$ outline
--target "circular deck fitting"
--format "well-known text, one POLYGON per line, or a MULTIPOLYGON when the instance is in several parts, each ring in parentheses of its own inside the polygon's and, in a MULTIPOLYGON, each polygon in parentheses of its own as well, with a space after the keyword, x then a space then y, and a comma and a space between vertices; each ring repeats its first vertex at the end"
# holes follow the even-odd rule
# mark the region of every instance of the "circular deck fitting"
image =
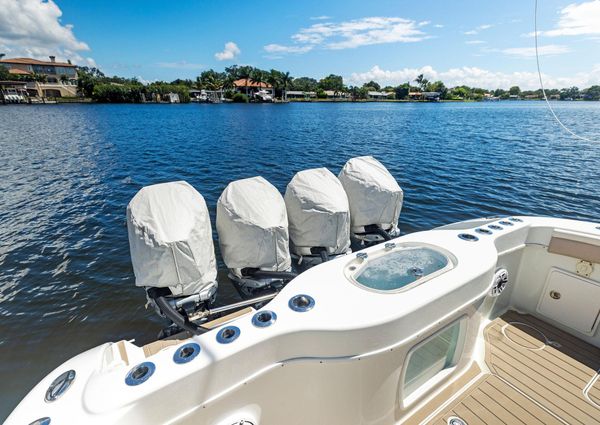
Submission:
POLYGON ((182 364, 187 363, 191 361, 200 353, 201 349, 198 343, 187 343, 177 349, 178 350, 174 353, 173 360, 176 364, 182 364))
POLYGON ((462 233, 458 235, 459 238, 466 241, 475 242, 479 240, 480 239, 476 236, 471 234, 466 233, 462 233))
POLYGON ((506 226, 513 226, 513 223, 509 221, 503 220, 498 222, 500 223, 499 224, 506 226))
POLYGON ((356 258, 364 261, 365 260, 368 258, 368 254, 364 252, 360 252, 356 254, 356 258))
POLYGON ((56 400, 62 396, 70 387, 75 379, 76 373, 73 369, 65 372, 60 375, 55 379, 53 381, 48 388, 45 395, 45 402, 52 402, 56 400))
POLYGON ((216 338, 219 343, 223 344, 227 344, 232 342, 236 340, 239 336, 241 332, 239 328, 235 326, 228 326, 221 329, 217 334, 216 338))
POLYGON ((45 417, 38 419, 30 423, 29 425, 50 425, 51 421, 52 420, 48 417, 45 417))
POLYGON ((509 221, 516 222, 523 222, 523 220, 519 218, 513 217, 508 218, 509 221))
POLYGON ((494 233, 493 232, 487 229, 483 228, 476 228, 475 231, 476 232, 480 234, 490 235, 494 233))
POLYGON ((257 327, 261 327, 262 328, 270 326, 277 320, 277 316, 275 312, 268 310, 260 311, 255 314, 252 318, 252 324, 257 327))
POLYGON ((129 386, 136 386, 141 384, 148 380, 153 374, 155 370, 155 365, 151 362, 144 362, 137 365, 129 371, 125 379, 125 383, 129 386))
POLYGON ((467 425, 467 422, 461 418, 454 416, 450 416, 447 421, 447 424, 450 425, 467 425))
POLYGON ((302 294, 292 297, 289 301, 289 308, 297 312, 306 312, 312 309, 315 304, 315 300, 311 296, 302 294))
POLYGON ((503 230, 503 227, 498 225, 492 224, 487 227, 493 230, 503 230))

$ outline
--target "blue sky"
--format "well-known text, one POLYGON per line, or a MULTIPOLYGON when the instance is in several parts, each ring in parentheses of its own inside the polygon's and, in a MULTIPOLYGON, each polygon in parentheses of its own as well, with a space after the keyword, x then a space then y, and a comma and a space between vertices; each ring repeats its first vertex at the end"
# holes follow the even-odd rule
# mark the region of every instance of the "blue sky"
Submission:
MULTIPOLYGON (((286 2, 282 1, 180 1, 136 0, 123 1, 93 0, 0 0, 0 51, 10 56, 44 57, 53 53, 62 58, 69 57, 79 64, 97 64, 105 73, 138 78, 147 81, 193 78, 204 69, 213 68, 218 70, 235 63, 290 71, 293 76, 308 76, 319 78, 329 73, 341 74, 348 83, 360 84, 373 78, 384 84, 398 84, 423 71, 431 79, 441 79, 451 85, 464 83, 492 88, 518 84, 525 88, 538 87, 533 49, 533 0, 473 1, 410 0, 360 1, 351 0, 286 2)), ((538 24, 540 31, 541 61, 547 86, 587 85, 600 83, 600 0, 581 1, 539 0, 538 24)))

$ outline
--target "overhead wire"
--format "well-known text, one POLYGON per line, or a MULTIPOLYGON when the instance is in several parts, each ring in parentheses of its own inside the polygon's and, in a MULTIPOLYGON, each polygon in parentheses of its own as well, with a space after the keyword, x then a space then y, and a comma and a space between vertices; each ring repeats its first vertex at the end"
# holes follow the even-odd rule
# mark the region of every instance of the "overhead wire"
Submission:
POLYGON ((540 85, 544 99, 552 115, 557 122, 562 128, 564 130, 572 136, 576 138, 587 142, 594 143, 594 141, 586 137, 577 134, 564 124, 557 115, 554 110, 548 99, 544 86, 539 57, 538 40, 538 29, 537 25, 538 5, 538 0, 535 0, 534 17, 534 28, 535 50, 537 69, 540 85))

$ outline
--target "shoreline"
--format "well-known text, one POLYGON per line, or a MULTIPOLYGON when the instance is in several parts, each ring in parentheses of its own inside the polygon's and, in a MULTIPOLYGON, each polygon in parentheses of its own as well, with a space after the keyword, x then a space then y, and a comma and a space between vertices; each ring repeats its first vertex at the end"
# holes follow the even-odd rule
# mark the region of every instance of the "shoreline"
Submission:
MULTIPOLYGON (((263 102, 249 102, 245 103, 237 102, 215 102, 214 104, 277 104, 298 103, 400 103, 423 104, 448 103, 482 103, 515 102, 542 102, 546 99, 502 99, 491 101, 466 99, 468 100, 459 100, 447 99, 435 101, 399 99, 358 99, 354 100, 344 99, 288 99, 287 101, 263 102)), ((5 105, 43 105, 66 104, 119 104, 142 105, 161 105, 170 104, 170 105, 199 103, 200 104, 213 104, 210 102, 176 102, 172 103, 168 102, 103 102, 95 101, 90 98, 75 99, 71 98, 51 98, 44 101, 32 102, 10 103, 8 102, 4 104, 0 101, 0 106, 5 105)), ((586 103, 600 102, 600 101, 578 99, 576 100, 560 100, 552 99, 551 102, 586 103)))

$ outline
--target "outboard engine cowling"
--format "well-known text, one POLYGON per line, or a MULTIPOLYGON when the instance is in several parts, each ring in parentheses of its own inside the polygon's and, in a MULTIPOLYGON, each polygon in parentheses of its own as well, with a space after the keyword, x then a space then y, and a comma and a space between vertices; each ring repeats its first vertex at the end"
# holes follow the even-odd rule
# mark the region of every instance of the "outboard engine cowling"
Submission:
POLYGON ((210 219, 206 204, 201 194, 185 181, 179 181, 144 187, 136 194, 127 207, 127 223, 131 257, 137 286, 146 288, 150 300, 159 313, 173 319, 166 310, 169 306, 159 307, 157 299, 168 300, 173 309, 194 309, 213 300, 218 286, 216 281, 217 271, 210 219))
POLYGON ((305 262, 310 266, 326 260, 332 257, 350 252, 350 212, 348 198, 344 189, 337 177, 326 168, 317 168, 298 172, 288 185, 284 196, 289 222, 290 246, 293 257, 299 257, 298 264, 305 262))
POLYGON ((291 272, 291 260, 289 252, 288 220, 284 201, 277 189, 261 176, 231 182, 224 190, 217 203, 217 229, 222 257, 230 272, 229 276, 244 290, 243 295, 249 295, 254 290, 281 284, 292 278, 291 272))
POLYGON ((398 222, 403 200, 403 192, 399 185, 383 164, 371 156, 351 158, 344 166, 339 175, 339 179, 345 190, 350 204, 351 224, 351 230, 354 237, 363 243, 370 244, 379 242, 399 235, 398 222))

